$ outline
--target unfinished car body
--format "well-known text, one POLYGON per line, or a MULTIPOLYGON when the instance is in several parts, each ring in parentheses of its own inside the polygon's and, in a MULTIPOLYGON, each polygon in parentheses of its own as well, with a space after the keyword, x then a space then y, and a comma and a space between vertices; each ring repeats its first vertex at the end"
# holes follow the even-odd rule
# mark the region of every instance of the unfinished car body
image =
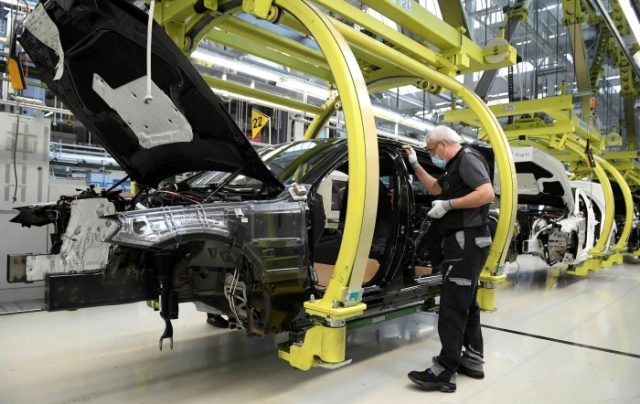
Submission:
MULTIPOLYGON (((42 71, 45 82, 101 141, 142 190, 129 200, 110 190, 97 193, 92 190, 47 205, 23 207, 14 221, 25 226, 55 224, 55 247, 50 256, 11 256, 10 272, 16 281, 45 279, 47 309, 58 310, 140 301, 156 301, 166 327, 161 339, 173 337, 171 319, 178 318, 178 302, 195 302, 199 309, 225 321, 226 326, 246 329, 251 336, 292 330, 294 338, 312 324, 302 305, 305 301, 323 295, 340 247, 348 194, 349 171, 346 139, 327 139, 293 142, 272 150, 261 159, 214 94, 186 58, 161 31, 154 31, 152 51, 153 64, 152 103, 142 104, 146 74, 144 67, 146 13, 125 2, 49 1, 38 5, 27 21, 20 42, 42 71), (165 178, 194 170, 202 172, 182 183, 161 185, 165 178), (230 175, 210 175, 214 171, 230 175)), ((366 317, 398 310, 432 306, 442 278, 431 270, 432 252, 425 236, 430 229, 425 216, 432 199, 415 180, 398 141, 379 139, 379 195, 375 229, 364 280, 362 301, 367 304, 366 317)), ((423 150, 417 152, 424 169, 435 175, 441 173, 423 150)), ((491 149, 481 148, 492 164, 491 149)))
MULTIPOLYGON (((12 266, 12 274, 22 270, 26 280, 46 279, 48 310, 59 310, 160 298, 164 319, 177 318, 178 302, 194 301, 202 311, 228 318, 230 327, 246 328, 249 333, 258 335, 303 327, 302 304, 310 295, 321 296, 337 256, 348 195, 348 157, 345 139, 298 142, 281 146, 266 162, 283 182, 284 191, 272 196, 261 196, 264 182, 238 175, 223 185, 210 186, 199 179, 208 175, 207 171, 168 189, 147 189, 130 201, 119 203, 119 197, 96 194, 82 199, 64 198, 59 202, 41 206, 23 207, 14 221, 28 226, 55 223, 61 246, 50 255, 11 257, 17 263, 12 266), (81 264, 82 260, 71 261, 63 254, 79 240, 91 240, 108 255, 103 269, 81 264), (105 243, 83 227, 78 227, 76 217, 91 217, 84 226, 107 231, 110 244, 105 243), (42 259, 62 263, 41 269, 42 259), (55 222, 62 216, 68 217, 67 224, 55 222), (96 210, 96 205, 105 206, 104 211, 96 210)), ((409 305, 422 305, 425 299, 437 295, 439 276, 430 276, 428 253, 418 248, 419 264, 416 273, 416 243, 423 238, 425 213, 430 205, 430 198, 420 190, 407 170, 400 142, 380 140, 381 177, 378 216, 364 285, 368 314, 409 305)), ((437 173, 426 155, 420 152, 421 162, 432 172, 437 173)))
POLYGON ((601 185, 590 181, 568 181, 564 165, 551 155, 532 147, 514 147, 512 150, 518 178, 518 198, 519 208, 517 218, 518 233, 513 238, 509 260, 520 268, 537 269, 548 267, 569 268, 584 262, 597 240, 596 235, 601 233, 600 223, 604 214, 604 198, 601 185))

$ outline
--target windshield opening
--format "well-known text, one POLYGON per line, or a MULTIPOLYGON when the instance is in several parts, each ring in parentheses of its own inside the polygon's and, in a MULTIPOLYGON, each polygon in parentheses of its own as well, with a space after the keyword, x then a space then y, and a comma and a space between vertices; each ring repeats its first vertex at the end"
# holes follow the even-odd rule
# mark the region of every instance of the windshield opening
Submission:
MULTIPOLYGON (((281 145, 274 148, 262 149, 258 152, 265 163, 279 181, 285 185, 300 181, 320 163, 333 154, 333 150, 338 148, 340 143, 332 139, 301 141, 281 145)), ((206 171, 188 181, 190 186, 196 188, 217 186, 227 181, 232 174, 227 172, 215 171, 206 171)), ((228 188, 234 189, 259 190, 262 186, 262 181, 242 175, 237 175, 224 186, 228 188)))

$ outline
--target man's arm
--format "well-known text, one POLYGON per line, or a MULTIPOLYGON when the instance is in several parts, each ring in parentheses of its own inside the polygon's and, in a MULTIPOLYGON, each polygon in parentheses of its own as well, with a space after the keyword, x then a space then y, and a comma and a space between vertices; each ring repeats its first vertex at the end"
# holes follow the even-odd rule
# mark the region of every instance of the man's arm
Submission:
POLYGON ((408 156, 409 162, 414 170, 416 176, 420 182, 427 190, 431 195, 438 195, 442 193, 442 189, 438 183, 436 178, 427 173, 418 162, 416 153, 411 146, 405 145, 403 148, 408 156))
POLYGON ((438 195, 442 193, 442 189, 438 183, 436 178, 427 173, 419 164, 414 170, 416 176, 422 185, 428 190, 429 194, 434 195, 438 195))
POLYGON ((480 207, 493 202, 495 195, 491 183, 484 183, 468 194, 459 198, 451 199, 449 202, 452 209, 463 209, 480 207))
POLYGON ((438 219, 444 216, 449 211, 453 209, 460 209, 480 207, 493 201, 494 195, 493 189, 490 183, 484 183, 479 185, 471 192, 463 197, 447 200, 437 200, 433 201, 431 210, 427 213, 430 217, 438 219))
POLYGON ((483 158, 469 152, 463 155, 459 168, 460 175, 463 180, 473 191, 466 195, 459 198, 455 198, 450 201, 452 209, 476 208, 493 202, 495 196, 493 188, 491 183, 487 165, 483 158))

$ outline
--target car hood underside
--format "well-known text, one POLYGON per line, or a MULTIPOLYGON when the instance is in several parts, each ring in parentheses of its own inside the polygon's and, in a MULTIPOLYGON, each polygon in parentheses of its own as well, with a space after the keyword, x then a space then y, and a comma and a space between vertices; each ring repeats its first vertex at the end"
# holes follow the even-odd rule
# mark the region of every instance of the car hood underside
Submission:
POLYGON ((20 43, 42 72, 42 78, 51 90, 60 96, 65 104, 89 130, 98 136, 105 147, 134 180, 143 185, 153 187, 170 176, 189 171, 212 170, 243 174, 261 180, 270 191, 283 187, 265 165, 220 101, 193 66, 158 25, 154 24, 152 38, 152 102, 146 102, 146 36, 147 14, 126 1, 50 0, 38 5, 25 21, 20 43))

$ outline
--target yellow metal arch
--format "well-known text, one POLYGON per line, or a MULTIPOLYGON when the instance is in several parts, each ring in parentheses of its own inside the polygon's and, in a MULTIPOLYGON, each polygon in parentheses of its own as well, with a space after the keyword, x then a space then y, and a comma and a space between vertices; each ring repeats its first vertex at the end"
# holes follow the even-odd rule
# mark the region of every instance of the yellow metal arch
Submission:
POLYGON ((626 181, 619 171, 610 163, 603 158, 597 161, 602 165, 605 170, 609 172, 609 173, 618 184, 623 195, 625 206, 625 219, 623 229, 618 241, 613 247, 614 253, 603 261, 603 266, 608 267, 614 264, 621 263, 623 262, 623 253, 627 251, 627 242, 631 233, 633 218, 633 202, 630 188, 626 181))
MULTIPOLYGON (((620 172, 617 167, 610 163, 607 159, 606 156, 597 156, 602 160, 598 160, 603 167, 603 169, 609 173, 609 178, 615 180, 618 184, 622 192, 625 208, 624 214, 625 216, 623 228, 616 244, 612 247, 613 253, 603 261, 603 267, 608 267, 614 264, 623 263, 623 253, 627 252, 627 244, 633 224, 634 205, 630 187, 626 179, 620 172)), ((614 208, 610 210, 612 216, 616 213, 614 208)))
MULTIPOLYGON (((511 202, 512 196, 503 194, 506 199, 501 198, 499 223, 494 242, 480 279, 485 282, 495 282, 499 280, 500 276, 496 274, 498 267, 503 263, 512 234, 511 224, 514 219, 515 209, 503 209, 503 206, 511 202), (506 223, 507 229, 503 228, 506 223)), ((314 119, 305 134, 305 138, 314 138, 318 135, 319 131, 326 123, 335 109, 336 100, 334 99, 323 105, 323 112, 314 119)), ((369 84, 369 90, 393 87, 401 83, 406 85, 407 79, 417 81, 418 77, 400 76, 381 78, 369 84)), ((515 171, 511 157, 510 149, 508 151, 509 155, 507 159, 503 159, 497 155, 499 151, 495 151, 498 169, 507 179, 514 178, 515 171), (505 173, 509 169, 514 171, 505 173)), ((483 289, 481 293, 486 294, 479 299, 480 306, 486 310, 493 310, 495 306, 493 291, 488 289, 483 289)), ((470 91, 456 81, 458 90, 451 90, 462 99, 466 101, 469 96, 460 89, 470 91)), ((474 110, 480 117, 481 113, 476 106, 474 110)), ((442 75, 449 85, 448 76, 442 75)), ((432 77, 422 77, 421 79, 427 78, 432 81, 432 77)), ((499 180, 504 183, 502 175, 499 180)), ((490 142, 493 137, 489 136, 490 142)))
POLYGON ((323 320, 307 331, 303 345, 292 345, 289 351, 280 351, 280 356, 293 366, 302 369, 309 369, 318 361, 336 364, 344 361, 346 340, 345 319, 362 314, 366 307, 361 301, 362 291, 361 286, 373 234, 373 224, 363 219, 375 216, 377 201, 378 185, 378 157, 376 131, 372 109, 363 75, 349 45, 323 14, 305 0, 277 0, 273 3, 256 1, 252 11, 259 17, 266 18, 273 9, 272 4, 285 10, 298 20, 312 34, 326 58, 342 101, 346 124, 349 159, 349 196, 344 234, 333 274, 322 299, 305 303, 306 312, 323 320))
MULTIPOLYGON (((613 227, 614 219, 613 210, 609 209, 605 209, 603 228, 599 239, 590 253, 593 257, 601 258, 607 255, 606 245, 610 238, 613 227)), ((602 168, 604 159, 594 155, 596 166, 592 168, 602 187, 605 199, 605 206, 614 206, 613 191, 608 177, 602 168)), ((564 146, 578 155, 584 155, 584 147, 568 140, 564 146)), ((582 264, 580 268, 599 269, 599 265, 592 267, 588 264, 586 265, 582 264)), ((576 273, 583 272, 576 268, 576 273)), ((594 261, 592 264, 596 264, 594 261)))
MULTIPOLYGON (((505 195, 504 201, 501 194, 499 223, 506 224, 508 229, 501 228, 501 232, 496 232, 495 239, 481 276, 482 286, 479 290, 478 302, 483 310, 493 310, 495 306, 494 282, 501 280, 502 276, 498 274, 499 266, 503 264, 510 241, 512 228, 511 224, 514 219, 511 215, 516 210, 502 209, 504 202, 512 197, 505 195)), ((380 91, 385 89, 407 84, 413 81, 416 85, 426 77, 399 75, 386 77, 382 77, 368 82, 368 87, 370 92, 380 91)), ((331 100, 322 107, 324 111, 314 119, 305 134, 305 138, 315 138, 326 123, 335 109, 336 100, 331 100)), ((514 169, 512 162, 504 161, 495 151, 499 174, 503 173, 506 168, 514 169)), ((458 92, 452 91, 464 100, 462 93, 458 88, 458 92)), ((504 177, 514 177, 515 170, 504 177)), ((510 149, 508 149, 509 157, 507 161, 511 159, 510 149)), ((477 108, 474 112, 479 116, 477 108)), ((501 184, 504 179, 500 176, 501 184)), ((465 90, 464 86, 459 86, 465 90)), ((517 202, 517 193, 515 197, 517 202)))
MULTIPOLYGON (((350 43, 368 49, 384 57, 398 68, 412 76, 420 78, 429 82, 433 85, 448 89, 462 99, 477 116, 481 125, 487 131, 489 142, 493 145, 502 192, 500 200, 501 215, 499 219, 495 237, 495 241, 490 250, 488 258, 482 272, 481 281, 486 282, 494 282, 505 277, 498 274, 499 266, 505 261, 507 250, 500 247, 507 245, 511 240, 513 229, 512 224, 515 220, 517 202, 515 169, 510 148, 501 126, 487 105, 472 91, 456 80, 431 68, 426 66, 362 33, 354 31, 348 26, 336 20, 332 20, 338 29, 350 43)), ((486 302, 489 307, 492 302, 486 302)))
MULTIPOLYGON (((344 320, 362 314, 366 306, 361 303, 361 286, 366 261, 373 233, 373 223, 364 222, 365 217, 374 217, 377 205, 377 187, 378 159, 375 123, 364 78, 353 52, 370 57, 399 73, 428 81, 431 88, 438 87, 447 88, 464 100, 477 115, 481 124, 486 130, 494 148, 503 194, 500 199, 501 213, 494 243, 480 279, 486 286, 503 278, 498 269, 506 255, 506 250, 500 247, 509 244, 512 234, 512 223, 515 218, 515 171, 509 147, 501 127, 484 102, 471 91, 451 77, 408 56, 320 12, 307 0, 242 0, 242 10, 260 18, 278 22, 313 36, 323 53, 338 89, 346 123, 350 174, 349 188, 350 200, 347 209, 345 232, 333 275, 322 299, 305 303, 306 312, 318 319, 318 323, 306 332, 303 344, 291 346, 290 351, 280 351, 282 357, 298 368, 307 369, 317 362, 339 363, 343 360, 346 336, 344 320)), ((165 28, 182 48, 189 51, 211 27, 230 21, 229 16, 238 11, 237 2, 223 1, 203 4, 211 10, 189 19, 188 8, 176 8, 172 15, 180 18, 167 19, 168 24, 165 28), (228 4, 222 14, 216 13, 214 4, 228 4), (192 29, 198 34, 188 41, 184 35, 192 29)), ((335 108, 334 101, 330 99, 317 121, 318 128, 335 108)), ((443 56, 434 61, 438 67, 450 67, 451 63, 443 56)), ((483 308, 493 309, 493 293, 483 308)), ((162 21, 164 13, 172 14, 164 7, 160 16, 157 11, 155 17, 162 21)), ((418 56, 422 59, 429 49, 425 47, 418 56)), ((449 75, 455 74, 454 70, 448 70, 449 75)))

